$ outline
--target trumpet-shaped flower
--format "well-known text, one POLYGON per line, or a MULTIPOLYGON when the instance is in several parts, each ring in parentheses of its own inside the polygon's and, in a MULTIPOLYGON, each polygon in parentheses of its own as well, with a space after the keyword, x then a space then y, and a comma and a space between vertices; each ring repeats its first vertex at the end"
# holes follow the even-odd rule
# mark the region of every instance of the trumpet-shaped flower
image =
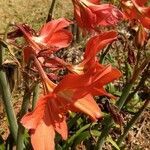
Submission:
POLYGON ((104 95, 109 96, 111 97, 112 95, 107 93, 104 89, 104 85, 108 84, 110 82, 114 81, 114 80, 119 78, 121 75, 120 71, 111 67, 112 66, 104 66, 96 64, 91 68, 90 68, 84 73, 80 75, 78 74, 69 74, 64 77, 64 78, 55 89, 54 92, 61 96, 66 95, 63 93, 67 93, 67 90, 70 94, 70 98, 73 99, 77 99, 85 96, 88 94, 90 94, 94 96, 99 95, 104 95))
POLYGON ((25 48, 24 49, 25 60, 27 61, 31 53, 32 54, 37 54, 43 50, 44 51, 46 51, 50 52, 48 53, 49 55, 55 51, 60 50, 58 49, 64 48, 69 46, 72 40, 72 34, 66 29, 65 28, 69 26, 71 23, 72 22, 64 18, 59 18, 61 19, 53 20, 43 25, 39 32, 36 32, 28 26, 24 24, 19 24, 17 25, 18 29, 8 34, 8 37, 11 38, 24 35, 26 41, 28 42, 28 46, 25 48))
MULTIPOLYGON (((77 73, 73 67, 73 73, 67 75, 60 81, 58 85, 53 83, 48 77, 42 67, 41 62, 36 56, 37 50, 35 53, 36 45, 39 51, 40 51, 44 44, 37 42, 37 39, 27 35, 26 36, 27 32, 25 32, 21 29, 24 33, 26 37, 29 41, 29 48, 32 48, 34 56, 33 59, 34 65, 38 71, 42 79, 42 84, 43 82, 45 88, 44 91, 45 91, 44 96, 39 99, 34 111, 27 114, 22 118, 21 122, 25 127, 31 131, 31 141, 34 149, 37 150, 50 150, 48 149, 54 150, 55 145, 54 140, 55 136, 55 132, 59 133, 65 141, 68 135, 68 131, 66 123, 66 113, 69 111, 82 112, 88 115, 91 119, 95 121, 102 116, 101 111, 93 97, 96 95, 100 95, 113 96, 104 90, 104 86, 110 82, 120 77, 121 73, 116 69, 115 69, 110 66, 105 66, 98 64, 95 59, 97 51, 103 48, 109 43, 110 43, 116 39, 116 32, 112 31, 108 32, 92 38, 88 43, 86 49, 84 60, 85 65, 82 66, 82 72, 77 73), (89 63, 92 66, 88 67, 89 63)), ((47 31, 46 28, 40 31, 42 32, 47 31)))
POLYGON ((61 19, 53 20, 43 25, 39 32, 38 33, 32 32, 32 31, 28 26, 24 25, 17 25, 18 27, 23 33, 30 46, 36 49, 39 49, 40 47, 40 50, 43 49, 55 48, 55 50, 56 50, 69 46, 72 40, 72 35, 68 30, 64 29, 69 26, 71 22, 68 20, 64 18, 59 18, 61 19))
POLYGON ((54 141, 55 135, 55 131, 59 133, 65 141, 66 138, 67 140, 68 132, 68 131, 66 123, 66 118, 65 116, 68 111, 69 110, 77 112, 83 112, 87 114, 95 121, 102 116, 100 109, 91 95, 87 95, 84 97, 79 99, 73 100, 70 96, 69 90, 65 92, 63 90, 63 95, 58 94, 58 96, 54 93, 50 93, 39 99, 36 107, 34 111, 25 115, 20 122, 24 125, 23 126, 30 130, 31 136, 31 140, 34 150, 50 150, 48 149, 54 150, 55 145, 54 141))
POLYGON ((148 7, 144 6, 147 1, 148 0, 139 1, 141 0, 122 0, 121 2, 123 10, 124 10, 124 13, 127 19, 134 20, 136 20, 145 27, 145 28, 150 29, 150 7, 148 7))
POLYGON ((65 115, 69 110, 77 112, 83 112, 88 115, 95 121, 102 116, 100 109, 91 95, 87 93, 86 95, 76 98, 72 97, 73 94, 74 96, 74 89, 72 89, 68 88, 68 83, 66 87, 65 86, 66 85, 61 83, 64 79, 57 85, 56 85, 51 81, 49 80, 44 71, 40 65, 40 63, 36 57, 34 59, 35 65, 39 71, 39 75, 40 74, 42 78, 42 82, 45 84, 46 88, 46 92, 44 96, 40 98, 36 107, 34 111, 25 115, 22 119, 21 122, 25 127, 31 131, 31 141, 34 149, 37 150, 49 150, 49 149, 53 150, 54 148, 54 143, 55 131, 59 133, 62 137, 63 139, 67 139, 68 132, 66 123, 65 119, 66 119, 65 115), (55 93, 55 89, 59 84, 63 85, 65 90, 57 89, 56 88, 56 92, 55 93), (44 136, 41 136, 41 132, 42 134, 44 136))
POLYGON ((60 105, 56 100, 55 96, 51 93, 47 95, 40 98, 34 111, 25 115, 22 119, 21 122, 26 128, 30 130, 31 134, 31 140, 34 150, 54 150, 55 142, 54 144, 55 132, 56 131, 61 135, 64 140, 67 139, 68 134, 67 129, 66 118, 60 108, 59 110, 60 105))
POLYGON ((53 82, 49 80, 41 66, 39 61, 35 56, 34 58, 35 66, 37 67, 44 83, 47 88, 47 92, 44 96, 40 98, 34 111, 25 115, 22 119, 21 122, 25 127, 31 131, 31 141, 34 149, 37 150, 49 150, 49 149, 53 150, 55 146, 54 141, 55 135, 55 131, 61 135, 63 139, 67 138, 68 133, 65 114, 70 110, 76 112, 82 112, 88 115, 91 119, 95 121, 102 116, 100 109, 93 98, 93 96, 97 95, 101 95, 112 96, 112 95, 107 93, 104 89, 104 85, 105 85, 121 76, 121 73, 116 69, 114 69, 110 66, 94 65, 96 66, 91 67, 84 73, 80 75, 76 74, 68 74, 62 79, 58 85, 54 84, 53 82))
POLYGON ((85 50, 84 59, 80 64, 76 65, 72 66, 74 65, 68 65, 68 66, 66 65, 70 71, 78 74, 82 74, 84 72, 90 67, 95 66, 95 62, 96 63, 98 64, 96 60, 97 60, 96 58, 96 54, 104 48, 109 44, 110 44, 117 39, 117 33, 114 31, 107 31, 109 32, 105 32, 97 35, 91 38, 90 39, 87 43, 86 46, 85 50))
POLYGON ((83 29, 84 32, 86 30, 90 32, 94 30, 98 30, 96 28, 99 26, 105 26, 116 25, 123 17, 123 16, 120 10, 119 10, 114 6, 110 4, 103 4, 99 5, 98 2, 98 0, 95 1, 91 0, 72 0, 74 7, 74 12, 75 18, 79 27, 83 29))

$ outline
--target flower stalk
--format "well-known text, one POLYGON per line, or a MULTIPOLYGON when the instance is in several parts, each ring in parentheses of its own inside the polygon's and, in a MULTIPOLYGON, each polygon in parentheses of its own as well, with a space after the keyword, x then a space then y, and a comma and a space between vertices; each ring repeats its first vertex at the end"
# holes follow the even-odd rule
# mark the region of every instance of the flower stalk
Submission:
POLYGON ((39 95, 39 86, 38 82, 35 86, 33 93, 32 106, 32 111, 34 109, 39 95))
MULTIPOLYGON (((10 128, 10 131, 13 137, 15 142, 17 141, 17 128, 18 128, 16 116, 13 108, 12 101, 12 96, 10 90, 9 84, 7 79, 6 74, 3 68, 4 52, 5 49, 4 48, 1 44, 0 46, 0 87, 2 95, 2 99, 3 101, 4 107, 6 111, 7 116, 10 128)), ((6 39, 9 26, 8 26, 5 32, 3 40, 5 40, 6 39)))
POLYGON ((146 79, 147 81, 148 76, 148 72, 150 65, 149 63, 148 65, 144 71, 140 81, 139 82, 137 86, 134 91, 130 94, 129 95, 126 100, 124 105, 127 105, 135 94, 139 89, 141 89, 142 86, 143 88, 143 84, 144 86, 146 79))
MULTIPOLYGON (((25 84, 25 88, 24 93, 23 100, 20 113, 20 117, 19 120, 27 113, 29 104, 32 91, 31 89, 30 91, 27 85, 28 83, 28 81, 27 74, 24 78, 24 82, 25 80, 27 83, 25 84)), ((16 150, 23 150, 24 148, 24 138, 23 140, 24 136, 24 133, 25 129, 19 121, 18 133, 17 136, 17 141, 16 150)))
POLYGON ((56 1, 57 0, 52 0, 50 8, 48 14, 46 22, 48 22, 52 20, 52 16, 54 8, 56 1))
POLYGON ((110 115, 109 118, 108 125, 104 126, 103 130, 100 135, 98 139, 97 144, 94 150, 102 150, 102 148, 108 135, 111 128, 113 124, 113 121, 110 115))
POLYGON ((13 137, 15 142, 16 142, 17 138, 17 128, 18 128, 16 116, 13 108, 12 102, 12 98, 9 85, 7 79, 6 80, 6 75, 3 69, 1 67, 0 72, 0 87, 2 94, 2 98, 5 110, 6 110, 7 118, 9 123, 10 129, 10 131, 13 137))

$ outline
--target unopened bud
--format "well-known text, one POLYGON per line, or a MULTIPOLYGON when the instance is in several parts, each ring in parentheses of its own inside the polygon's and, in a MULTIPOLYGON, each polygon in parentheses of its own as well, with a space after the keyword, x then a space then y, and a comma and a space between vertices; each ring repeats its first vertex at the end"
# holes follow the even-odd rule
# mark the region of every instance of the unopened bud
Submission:
POLYGON ((137 32, 135 39, 135 44, 137 47, 138 48, 139 48, 143 47, 147 39, 147 33, 143 26, 141 25, 140 25, 137 32))

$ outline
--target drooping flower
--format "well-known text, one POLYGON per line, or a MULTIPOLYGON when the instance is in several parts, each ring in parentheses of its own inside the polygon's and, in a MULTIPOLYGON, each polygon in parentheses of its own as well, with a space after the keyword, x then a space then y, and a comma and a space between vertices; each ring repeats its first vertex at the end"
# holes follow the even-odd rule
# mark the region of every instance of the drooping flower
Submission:
POLYGON ((75 18, 79 27, 83 29, 83 31, 88 30, 86 31, 90 32, 94 30, 98 30, 96 28, 100 26, 109 26, 116 25, 123 17, 123 16, 120 10, 119 10, 114 6, 110 4, 103 4, 99 5, 98 2, 98 0, 95 1, 91 0, 72 0, 74 7, 74 12, 75 18))
POLYGON ((131 20, 135 20, 144 26, 145 28, 150 29, 150 7, 147 6, 146 8, 145 3, 148 1, 146 0, 141 1, 139 0, 122 0, 121 2, 123 10, 124 10, 124 13, 127 19, 131 20))
POLYGON ((70 91, 69 90, 67 91, 63 91, 63 93, 56 95, 55 93, 50 93, 39 99, 36 107, 34 111, 25 115, 20 122, 24 125, 23 126, 30 130, 31 136, 31 140, 34 150, 50 150, 48 149, 54 150, 55 145, 54 141, 55 135, 55 131, 59 133, 65 141, 66 138, 67 140, 68 132, 68 131, 66 123, 66 116, 65 118, 66 113, 70 110, 76 112, 83 112, 90 116, 94 121, 95 121, 102 116, 100 109, 91 95, 87 95, 82 98, 76 100, 71 98, 70 91))
POLYGON ((78 74, 82 74, 84 72, 90 67, 94 66, 96 62, 98 65, 99 63, 97 62, 96 55, 99 52, 109 44, 110 44, 117 39, 117 33, 114 31, 107 31, 109 32, 105 32, 97 35, 89 39, 89 40, 86 45, 85 50, 84 58, 82 62, 77 65, 68 65, 68 66, 66 65, 71 72, 74 72, 78 74))
POLYGON ((60 50, 58 49, 64 48, 69 46, 72 40, 72 34, 66 29, 65 28, 69 26, 71 23, 72 22, 67 19, 63 18, 59 18, 61 19, 53 20, 43 25, 39 32, 35 32, 35 31, 25 24, 21 24, 15 25, 19 28, 18 29, 10 33, 9 33, 8 37, 11 38, 19 36, 24 36, 25 39, 28 43, 28 45, 25 49, 24 47, 25 60, 27 61, 31 53, 32 54, 37 54, 42 51, 46 51, 50 52, 48 53, 49 55, 55 51, 60 50))
POLYGON ((39 32, 39 36, 33 36, 32 39, 34 41, 38 44, 42 46, 44 46, 48 48, 50 47, 54 47, 56 51, 57 50, 60 50, 58 49, 64 48, 69 46, 72 40, 72 35, 69 31, 64 28, 68 27, 71 23, 71 21, 68 21, 70 20, 63 18, 59 18, 61 19, 53 20, 51 21, 43 25, 43 26, 39 32))

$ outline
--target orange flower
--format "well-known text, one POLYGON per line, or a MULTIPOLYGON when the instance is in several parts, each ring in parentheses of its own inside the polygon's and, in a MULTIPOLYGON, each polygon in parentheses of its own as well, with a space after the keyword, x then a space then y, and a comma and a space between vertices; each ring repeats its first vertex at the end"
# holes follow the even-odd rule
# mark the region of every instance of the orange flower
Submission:
POLYGON ((116 25, 123 17, 122 13, 114 6, 110 4, 104 4, 98 5, 98 0, 72 0, 74 7, 74 12, 75 18, 77 22, 77 24, 83 29, 84 33, 86 29, 88 31, 90 32, 94 30, 98 30, 96 28, 99 26, 105 26, 116 25))
MULTIPOLYGON (((68 132, 65 115, 69 110, 76 112, 82 112, 88 115, 94 121, 103 116, 102 115, 101 111, 93 97, 93 96, 97 95, 101 95, 112 96, 112 95, 107 93, 104 89, 104 85, 105 85, 121 76, 121 74, 118 70, 113 68, 110 66, 105 66, 98 64, 95 59, 96 53, 109 43, 116 39, 116 32, 110 31, 94 37, 89 41, 86 48, 85 56, 85 65, 82 66, 82 71, 78 74, 72 66, 73 73, 68 74, 62 79, 58 85, 54 84, 47 76, 42 67, 39 59, 34 55, 33 58, 34 64, 40 75, 42 79, 42 82, 44 86, 44 96, 40 98, 34 111, 25 115, 22 119, 21 122, 25 127, 31 131, 31 141, 34 149, 37 150, 50 150, 48 149, 54 150, 55 145, 54 141, 55 135, 55 131, 61 135, 64 140, 67 138, 68 132), (92 66, 88 67, 89 63, 92 66)), ((68 65, 64 63, 66 66, 68 65)))
POLYGON ((54 150, 55 148, 54 137, 55 139, 55 131, 56 131, 61 135, 64 140, 67 139, 68 133, 67 129, 66 118, 60 108, 59 110, 60 105, 56 99, 54 94, 51 93, 47 95, 42 97, 38 100, 38 102, 34 111, 25 115, 21 120, 22 125, 31 131, 31 142, 33 146, 34 150, 54 150))
POLYGON ((34 111, 30 113, 29 113, 22 118, 21 122, 23 125, 25 127, 31 131, 31 141, 34 149, 37 150, 49 150, 49 149, 53 150, 55 146, 54 142, 55 132, 55 131, 59 133, 62 137, 63 139, 67 139, 68 132, 66 123, 66 119, 65 115, 69 110, 77 112, 83 112, 90 116, 94 121, 95 121, 102 116, 100 109, 91 95, 89 94, 84 95, 84 98, 82 95, 78 97, 78 99, 73 98, 74 93, 74 89, 72 89, 68 88, 68 84, 64 85, 64 90, 59 90, 59 87, 63 85, 64 79, 57 85, 50 81, 41 66, 40 63, 36 57, 34 57, 34 61, 35 65, 38 70, 41 77, 42 77, 42 81, 46 88, 45 91, 45 96, 44 96, 40 98, 34 111), (59 86, 57 89, 55 87, 59 86))
POLYGON ((19 28, 18 29, 8 34, 8 38, 15 38, 19 36, 24 36, 26 41, 28 42, 28 46, 24 48, 24 53, 25 61, 27 62, 31 54, 35 54, 35 55, 42 51, 48 51, 48 53, 49 55, 55 51, 60 50, 58 49, 64 48, 69 46, 72 40, 72 34, 66 29, 65 28, 69 26, 71 23, 72 22, 64 18, 59 18, 61 19, 53 20, 43 25, 39 32, 35 32, 35 31, 25 24, 21 24, 15 25, 19 28))
POLYGON ((124 10, 124 13, 127 19, 134 20, 136 20, 145 27, 145 28, 150 29, 150 7, 145 7, 144 4, 148 1, 146 0, 122 0, 121 2, 123 10, 124 10))
POLYGON ((69 46, 72 40, 72 35, 68 30, 64 29, 69 26, 71 22, 68 20, 64 18, 59 18, 61 19, 53 20, 51 21, 43 25, 43 26, 38 33, 33 32, 33 29, 30 29, 28 26, 24 25, 17 25, 17 26, 23 33, 25 38, 28 42, 30 46, 34 49, 39 49, 40 47, 40 50, 43 49, 55 48, 55 50, 56 50, 69 46))
POLYGON ((86 46, 85 50, 84 59, 80 64, 74 66, 72 65, 68 65, 68 66, 66 65, 68 69, 72 72, 79 74, 81 74, 86 71, 89 67, 91 67, 95 65, 96 62, 97 64, 96 54, 109 44, 116 40, 117 38, 117 33, 114 31, 107 31, 109 32, 105 32, 95 36, 91 38, 90 39, 87 43, 86 46))
POLYGON ((79 75, 80 74, 70 74, 66 75, 62 81, 58 84, 54 90, 55 93, 58 93, 56 94, 65 98, 66 94, 65 93, 69 94, 69 98, 73 100, 75 100, 83 97, 87 95, 87 94, 91 94, 92 96, 101 95, 105 95, 111 97, 112 97, 112 95, 107 93, 104 89, 104 85, 108 84, 110 82, 114 81, 114 80, 119 78, 121 75, 120 71, 111 67, 112 66, 107 66, 99 65, 96 63, 93 67, 88 69, 86 72, 79 75))
POLYGON ((83 112, 87 114, 95 121, 102 116, 100 110, 100 109, 91 95, 86 95, 85 97, 78 99, 74 100, 70 97, 70 93, 69 89, 67 92, 63 91, 61 94, 57 92, 58 96, 54 93, 50 93, 39 99, 36 107, 34 111, 25 115, 21 120, 22 125, 31 131, 31 140, 34 150, 54 150, 55 145, 54 141, 55 135, 55 131, 59 133, 65 141, 66 138, 67 140, 68 132, 68 131, 66 123, 66 119, 65 115, 69 110, 77 112, 83 112))

